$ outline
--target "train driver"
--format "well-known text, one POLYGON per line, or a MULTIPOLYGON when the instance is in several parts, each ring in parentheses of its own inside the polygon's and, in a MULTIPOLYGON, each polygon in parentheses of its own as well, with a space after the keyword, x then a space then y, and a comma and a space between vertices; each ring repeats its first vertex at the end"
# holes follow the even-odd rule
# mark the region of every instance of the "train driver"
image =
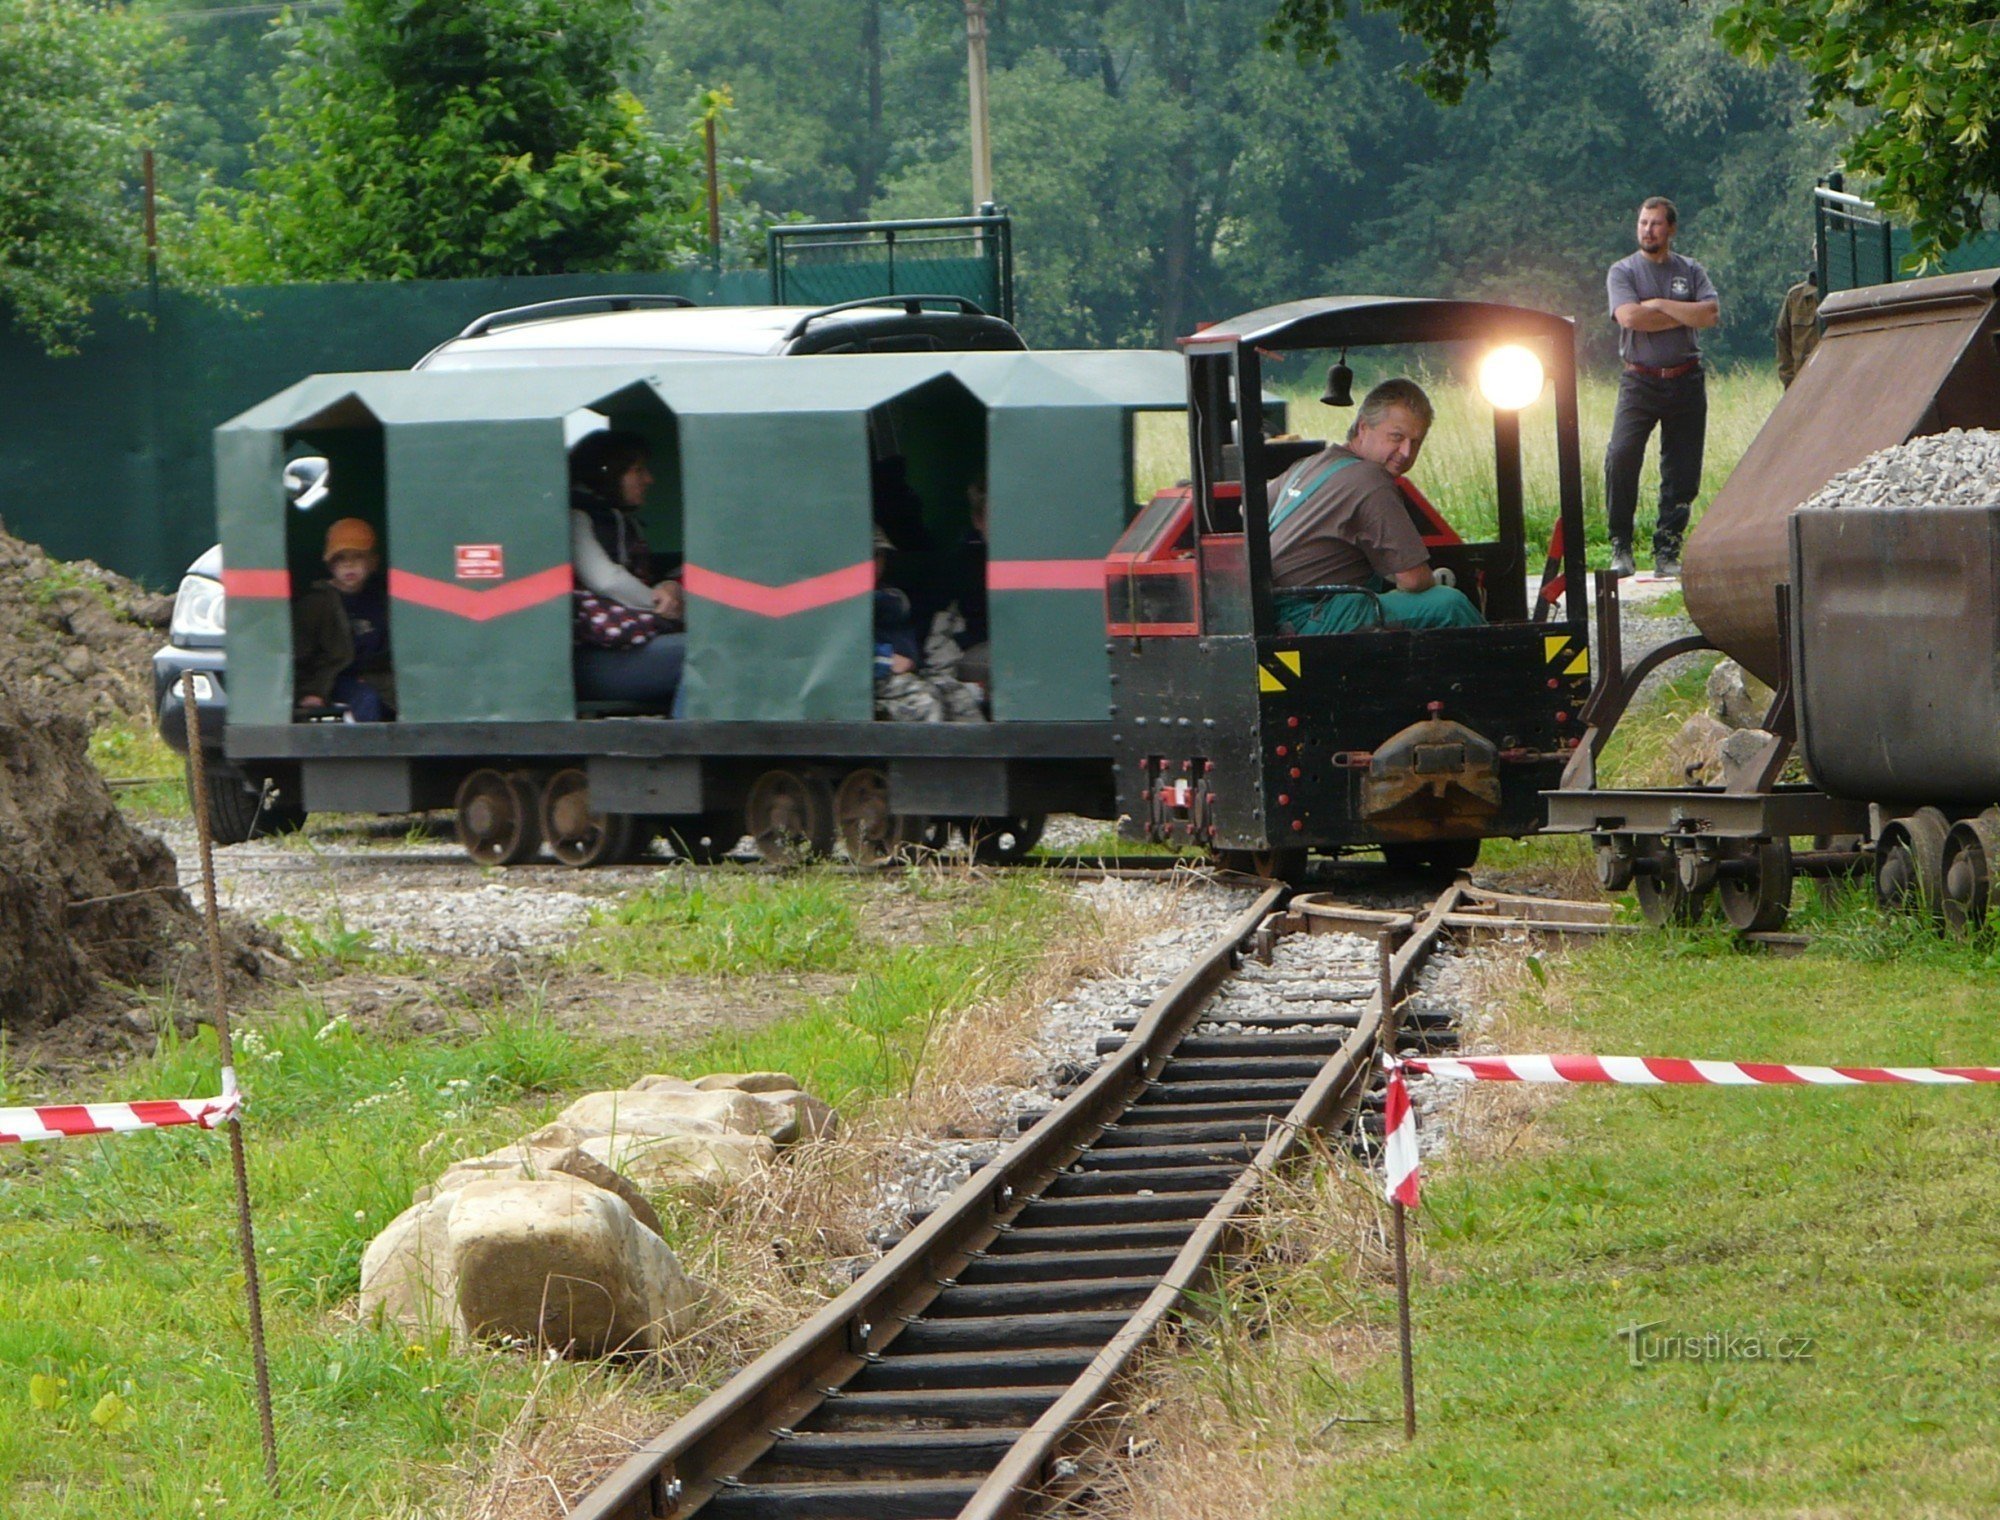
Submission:
POLYGON ((1425 546, 1395 481, 1414 465, 1435 415, 1431 401, 1414 381, 1398 377, 1378 384, 1364 398, 1344 445, 1336 444, 1297 464, 1275 483, 1269 518, 1274 600, 1279 621, 1298 634, 1317 635, 1377 627, 1377 608, 1385 626, 1404 628, 1472 627, 1485 621, 1475 606, 1456 588, 1436 582, 1425 546))

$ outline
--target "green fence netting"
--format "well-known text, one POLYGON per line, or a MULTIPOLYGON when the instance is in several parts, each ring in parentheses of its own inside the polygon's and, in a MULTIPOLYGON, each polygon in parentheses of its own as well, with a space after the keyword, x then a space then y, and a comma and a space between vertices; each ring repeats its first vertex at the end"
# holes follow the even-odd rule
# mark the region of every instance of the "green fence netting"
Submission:
POLYGON ((623 292, 684 295, 704 305, 831 304, 894 293, 963 295, 988 311, 1011 317, 1011 266, 1005 216, 941 221, 788 227, 780 238, 782 268, 233 288, 205 297, 170 291, 135 295, 100 312, 80 354, 52 359, 0 317, 0 517, 8 530, 65 559, 88 558, 160 588, 172 588, 187 563, 214 541, 212 429, 308 374, 406 368, 483 312, 568 296, 623 292))

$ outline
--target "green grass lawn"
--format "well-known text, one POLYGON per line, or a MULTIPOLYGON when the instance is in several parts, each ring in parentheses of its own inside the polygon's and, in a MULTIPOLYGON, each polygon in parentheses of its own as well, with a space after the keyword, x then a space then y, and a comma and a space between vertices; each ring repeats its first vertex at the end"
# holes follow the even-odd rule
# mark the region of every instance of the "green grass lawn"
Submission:
MULTIPOLYGON (((2000 1341, 1998 1090, 1582 1089, 1566 1091, 1499 1160, 1449 1159, 1426 1178, 1416 1276, 1421 1438, 1411 1449, 1373 1427, 1337 1427, 1324 1441, 1343 1455, 1296 1512, 1305 1516, 1975 1516, 2000 1509, 2000 1341), (1618 1329, 1638 1325, 1698 1342, 1697 1352, 1635 1368, 1618 1329)), ((1945 949, 1850 902, 1818 920, 1822 947, 1797 959, 1734 952, 1718 935, 1636 937, 1584 951, 1513 993, 1512 1024, 1539 1049, 1849 1064, 2000 1064, 2000 999, 1991 947, 1945 949)), ((1321 1416, 1398 1407, 1393 1352, 1352 1379, 1319 1377, 1310 1402, 1321 1416)), ((1393 1302, 1378 1278, 1333 1299, 1378 1327, 1393 1327, 1393 1302)))
MULTIPOLYGON (((305 993, 243 1021, 237 1056, 250 1106, 247 1131, 287 1502, 273 1502, 262 1485, 225 1136, 188 1130, 0 1149, 0 1517, 62 1520, 173 1515, 364 1517, 457 1511, 466 1471, 477 1472, 532 1397, 555 1403, 599 1374, 514 1353, 458 1349, 356 1324, 351 1313, 365 1244, 452 1160, 492 1148, 538 1124, 580 1093, 652 1072, 785 1067, 852 1114, 906 1091, 941 1020, 1027 977, 1041 950, 1072 938, 1082 909, 1059 885, 1019 875, 912 883, 910 891, 944 896, 919 943, 889 943, 862 935, 836 876, 809 872, 778 878, 710 874, 633 898, 588 936, 577 959, 632 974, 701 975, 724 987, 789 966, 843 976, 841 989, 756 1032, 681 1048, 581 1037, 543 1017, 530 996, 512 1006, 456 1009, 457 1035, 355 1029, 305 993)), ((213 1038, 205 1033, 91 1085, 93 1098, 196 1096, 215 1091, 213 1038)), ((624 1378, 626 1396, 667 1415, 701 1391, 660 1369, 624 1378)), ((709 1270, 701 1208, 663 1207, 675 1246, 709 1270)), ((50 1100, 36 1074, 0 1063, 0 1104, 50 1100)))

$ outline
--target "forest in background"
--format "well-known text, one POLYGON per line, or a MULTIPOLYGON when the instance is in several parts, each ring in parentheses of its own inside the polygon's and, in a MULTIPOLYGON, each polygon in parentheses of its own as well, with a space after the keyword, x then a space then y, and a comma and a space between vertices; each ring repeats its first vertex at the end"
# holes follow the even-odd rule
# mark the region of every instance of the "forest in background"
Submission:
MULTIPOLYGON (((1509 42, 1456 109, 1439 106, 1396 75, 1415 52, 1382 14, 1355 16, 1336 64, 1303 64, 1264 45, 1271 0, 994 0, 989 8, 995 195, 1015 216, 1021 323, 1036 345, 1155 345, 1212 317, 1304 294, 1366 291, 1505 298, 1579 315, 1588 353, 1605 359, 1613 334, 1601 315, 1603 266, 1629 249, 1638 199, 1665 192, 1682 208, 1681 249, 1707 264, 1724 296, 1725 325, 1710 346, 1719 357, 1764 357, 1775 304, 1808 262, 1811 183, 1834 164, 1838 139, 1806 121, 1807 85, 1795 68, 1757 69, 1729 55, 1711 35, 1712 0, 1516 0, 1509 42)), ((963 11, 955 0, 666 0, 644 8, 625 83, 663 137, 689 143, 707 91, 729 92, 721 127, 731 194, 728 261, 756 256, 767 220, 953 215, 970 209, 963 11)), ((158 129, 163 194, 181 209, 244 185, 263 116, 279 104, 273 78, 326 8, 273 17, 189 10, 187 0, 150 0, 172 38, 147 80, 164 109, 158 129)))

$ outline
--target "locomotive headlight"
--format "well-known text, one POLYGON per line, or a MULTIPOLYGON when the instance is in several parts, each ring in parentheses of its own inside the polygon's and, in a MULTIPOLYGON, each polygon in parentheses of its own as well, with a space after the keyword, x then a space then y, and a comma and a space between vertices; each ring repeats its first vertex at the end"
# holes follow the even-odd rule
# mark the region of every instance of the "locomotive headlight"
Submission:
POLYGON ((1544 384, 1544 368, 1535 354, 1523 346, 1510 344, 1492 350, 1481 360, 1478 371, 1478 386, 1483 396, 1496 410, 1519 411, 1540 398, 1544 384))

